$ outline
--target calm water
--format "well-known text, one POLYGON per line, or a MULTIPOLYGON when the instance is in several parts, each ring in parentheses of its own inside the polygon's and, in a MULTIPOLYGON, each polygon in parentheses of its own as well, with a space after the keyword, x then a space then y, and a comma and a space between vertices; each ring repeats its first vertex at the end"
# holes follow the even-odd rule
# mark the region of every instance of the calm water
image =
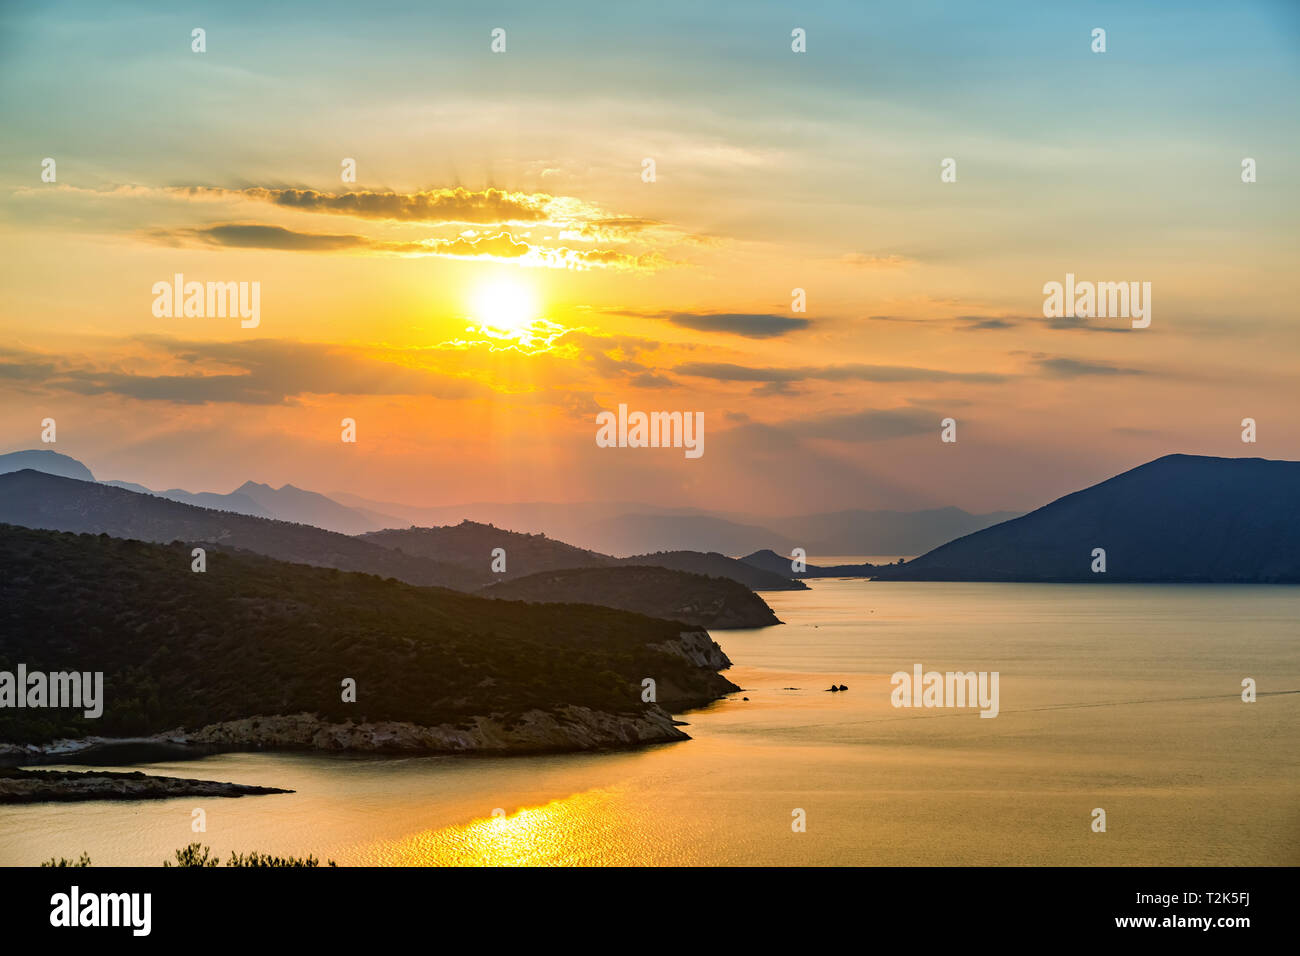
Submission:
POLYGON ((632 753, 516 758, 371 758, 253 754, 123 768, 292 788, 297 794, 225 799, 0 807, 0 864, 27 864, 88 851, 96 864, 155 865, 194 838, 227 855, 233 849, 316 855, 346 864, 1300 864, 1300 588, 955 584, 821 580, 808 591, 765 594, 786 626, 715 634, 736 665, 729 674, 744 694, 684 716, 694 740, 632 753), (888 675, 919 662, 927 669, 1000 671, 1001 715, 990 721, 968 711, 892 708, 888 675), (1255 677, 1261 696, 1253 705, 1240 701, 1241 679, 1255 677), (191 809, 207 810, 207 833, 191 834, 191 809), (1089 831, 1094 807, 1107 810, 1107 833, 1089 831), (795 808, 807 812, 807 833, 790 830, 795 808), (847 693, 824 693, 832 681, 849 685, 847 693))

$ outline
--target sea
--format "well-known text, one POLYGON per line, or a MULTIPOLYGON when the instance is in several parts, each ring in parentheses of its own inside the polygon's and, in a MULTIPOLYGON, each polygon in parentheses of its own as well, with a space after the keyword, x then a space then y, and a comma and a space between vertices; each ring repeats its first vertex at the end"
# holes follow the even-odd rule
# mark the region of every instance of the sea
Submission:
POLYGON ((195 840, 224 857, 233 850, 314 856, 343 865, 876 865, 1300 865, 1300 588, 1280 586, 933 583, 819 579, 807 591, 764 592, 783 625, 712 633, 734 663, 727 674, 743 691, 679 716, 692 740, 633 751, 518 757, 389 757, 261 752, 112 768, 293 789, 291 794, 222 799, 68 803, 0 807, 0 865, 29 865, 88 852, 94 865, 156 866, 195 840), (919 666, 925 671, 998 673, 998 714, 991 719, 972 706, 897 707, 893 675, 919 666))

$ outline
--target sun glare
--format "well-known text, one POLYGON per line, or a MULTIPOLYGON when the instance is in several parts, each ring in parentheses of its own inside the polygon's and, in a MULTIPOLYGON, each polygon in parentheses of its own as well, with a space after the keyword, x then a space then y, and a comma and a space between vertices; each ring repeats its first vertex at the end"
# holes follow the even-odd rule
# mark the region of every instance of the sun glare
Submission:
POLYGON ((478 289, 473 300, 473 317, 483 326, 506 332, 522 332, 528 330, 535 320, 539 318, 536 297, 531 287, 519 281, 508 279, 496 279, 478 289))

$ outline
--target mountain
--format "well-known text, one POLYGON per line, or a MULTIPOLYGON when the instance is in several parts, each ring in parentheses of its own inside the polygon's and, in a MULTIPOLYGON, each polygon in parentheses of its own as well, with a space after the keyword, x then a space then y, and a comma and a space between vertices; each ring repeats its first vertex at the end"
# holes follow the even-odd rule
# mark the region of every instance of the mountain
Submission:
POLYGON ((25 470, 0 476, 0 522, 29 527, 74 532, 104 533, 116 537, 158 542, 184 541, 191 545, 205 544, 224 549, 242 549, 282 560, 393 577, 414 585, 433 585, 469 590, 485 584, 489 575, 473 573, 457 566, 401 553, 336 532, 305 525, 208 509, 111 486, 25 470))
POLYGON ((406 553, 452 563, 480 573, 490 571, 493 549, 500 548, 506 552, 506 572, 490 574, 494 581, 509 580, 541 572, 580 568, 598 568, 622 565, 653 566, 734 581, 753 589, 780 590, 800 589, 806 586, 778 574, 772 574, 720 554, 691 552, 662 552, 621 559, 576 547, 540 534, 526 534, 466 520, 455 526, 430 528, 393 529, 361 535, 362 540, 401 550, 406 553))
POLYGON ((795 544, 768 528, 750 523, 742 524, 725 518, 704 514, 665 515, 631 513, 618 515, 587 524, 581 531, 585 543, 613 554, 624 555, 638 551, 693 551, 716 552, 729 555, 742 554, 759 547, 770 546, 788 549, 795 544))
MULTIPOLYGON (((467 522, 453 528, 413 529, 354 537, 305 525, 202 508, 102 484, 72 480, 27 470, 0 476, 0 522, 61 531, 99 533, 156 542, 178 541, 214 548, 252 552, 285 561, 392 577, 410 584, 473 591, 495 582, 491 567, 491 548, 505 547, 508 565, 517 576, 575 562, 588 566, 610 567, 618 561, 537 536, 524 535, 467 522)), ((653 616, 674 617, 687 605, 715 609, 692 620, 742 618, 751 626, 777 622, 761 598, 747 592, 747 601, 735 596, 731 581, 686 581, 665 573, 656 579, 662 590, 659 605, 637 575, 606 576, 597 585, 587 582, 579 590, 561 589, 550 596, 529 590, 530 600, 569 601, 587 600, 608 607, 633 609, 653 616), (619 594, 620 583, 629 593, 619 594)), ((698 565, 715 571, 714 577, 746 577, 757 581, 761 572, 719 555, 698 555, 698 565)), ((770 576, 788 588, 796 583, 770 576)))
POLYGON ((246 495, 237 492, 229 494, 206 492, 193 493, 182 489, 171 489, 163 491, 155 491, 137 483, 114 480, 102 483, 142 494, 148 494, 200 507, 262 517, 275 517, 271 513, 246 495))
POLYGON ((466 520, 455 526, 425 528, 389 529, 359 535, 362 540, 418 556, 449 562, 490 575, 494 580, 507 580, 546 571, 584 567, 606 567, 616 562, 610 557, 553 540, 542 534, 526 534, 498 528, 492 525, 466 520), (499 548, 505 552, 505 572, 492 573, 493 552, 499 548))
MULTIPOLYGON (((345 534, 353 534, 406 524, 402 519, 378 512, 348 507, 320 494, 303 490, 287 484, 279 489, 250 481, 232 493, 192 492, 177 488, 158 491, 134 482, 111 480, 102 483, 138 493, 152 495, 200 507, 312 525, 345 534)), ((0 455, 0 475, 27 469, 84 481, 97 481, 90 469, 77 459, 47 450, 27 450, 0 455)))
POLYGON ((782 623, 763 600, 747 587, 735 581, 657 567, 624 565, 615 567, 581 568, 542 572, 488 586, 481 593, 489 597, 534 602, 600 605, 673 620, 708 629, 762 627, 782 623))
POLYGON ((952 541, 903 565, 879 570, 876 580, 955 580, 1099 582, 1300 582, 1300 462, 1169 455, 1057 500, 1026 515, 952 541), (1105 549, 1106 573, 1092 573, 1093 549, 1105 549))
MULTIPOLYGON (((737 688, 716 672, 731 663, 705 633, 684 630, 680 624, 606 608, 498 601, 366 575, 280 562, 252 554, 213 552, 205 574, 191 572, 188 544, 161 545, 98 535, 78 535, 0 525, 0 662, 26 665, 28 674, 70 670, 103 672, 103 716, 87 719, 79 708, 0 708, 0 741, 35 745, 58 737, 125 736, 167 733, 167 738, 242 750, 260 745, 372 750, 513 751, 624 746, 685 738, 662 707, 697 707, 737 688), (642 703, 642 680, 654 677, 658 704, 642 703), (345 678, 355 681, 356 703, 343 702, 341 688, 345 678)), ((89 485, 110 500, 131 493, 89 485)))
POLYGON ((739 559, 744 563, 794 579, 829 577, 869 577, 874 575, 880 566, 867 563, 859 564, 820 566, 805 564, 805 571, 795 573, 792 569, 792 559, 778 554, 770 549, 763 549, 739 559))
POLYGON ((95 481, 93 474, 83 463, 74 458, 48 450, 25 450, 0 455, 0 474, 4 474, 27 469, 84 481, 95 481))
POLYGON ((806 589, 807 585, 778 573, 772 572, 717 553, 704 553, 689 551, 674 551, 640 555, 619 560, 621 564, 661 567, 713 577, 728 578, 755 590, 797 590, 806 589))
MULTIPOLYGON (((1019 512, 996 512, 985 514, 972 514, 955 507, 907 512, 884 510, 851 510, 811 514, 787 518, 771 518, 764 522, 778 534, 812 555, 919 555, 957 537, 965 535, 1018 516, 1019 512)), ((787 553, 791 550, 774 540, 765 546, 787 553)))
POLYGON ((405 523, 400 518, 372 513, 365 514, 337 502, 322 494, 301 489, 287 483, 277 490, 266 484, 248 481, 233 492, 252 500, 269 514, 281 520, 307 524, 344 534, 355 535, 387 527, 396 527, 405 523))
POLYGON ((477 503, 426 508, 370 500, 344 492, 333 492, 330 497, 361 512, 368 509, 402 518, 392 526, 453 524, 464 519, 546 536, 600 553, 624 557, 648 551, 711 551, 738 556, 767 548, 786 554, 797 545, 810 554, 917 555, 954 538, 1020 515, 1020 511, 973 514, 954 507, 911 512, 852 510, 781 517, 681 508, 670 508, 630 502, 524 503, 477 503))

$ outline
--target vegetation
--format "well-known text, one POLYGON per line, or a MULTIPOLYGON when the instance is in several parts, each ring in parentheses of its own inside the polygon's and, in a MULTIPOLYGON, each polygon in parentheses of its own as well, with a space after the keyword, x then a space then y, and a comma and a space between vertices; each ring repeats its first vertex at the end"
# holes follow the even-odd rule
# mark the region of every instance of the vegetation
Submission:
POLYGON ((808 586, 802 582, 715 552, 679 551, 658 552, 619 559, 624 565, 653 566, 697 574, 728 578, 756 590, 804 590, 808 586))
MULTIPOLYGON (((224 865, 228 867, 286 868, 314 868, 320 865, 319 859, 311 854, 305 857, 283 857, 252 851, 242 855, 233 851, 224 865)), ((181 849, 174 851, 174 861, 166 860, 161 865, 165 868, 214 868, 220 865, 218 858, 212 854, 210 848, 194 842, 181 849)), ((91 858, 84 851, 78 861, 72 861, 66 858, 54 858, 39 865, 43 867, 91 867, 91 858)), ((337 864, 333 860, 329 860, 326 865, 334 868, 337 864)))
POLYGON ((1300 462, 1168 455, 1048 504, 1026 515, 959 538, 904 564, 879 568, 874 577, 879 580, 1118 582, 1221 583, 1300 583, 1300 462), (1099 562, 1104 550, 1104 574, 1099 562))
POLYGON ((359 535, 362 540, 415 556, 450 562, 467 569, 482 572, 485 584, 495 580, 505 580, 550 570, 609 566, 617 563, 614 558, 557 541, 542 534, 526 534, 497 528, 491 525, 466 520, 455 526, 382 530, 359 535), (505 573, 495 573, 489 569, 494 548, 504 548, 507 557, 505 573))
MULTIPOLYGON (((228 867, 276 868, 314 868, 320 865, 319 859, 311 855, 304 857, 283 857, 252 851, 246 854, 240 854, 232 851, 230 858, 224 864, 228 867)), ((175 862, 165 860, 162 865, 166 868, 196 867, 201 868, 214 868, 220 865, 217 857, 211 853, 210 848, 195 842, 174 852, 175 862)), ((335 867, 336 863, 331 860, 326 864, 331 867, 335 867)))
POLYGON ((731 687, 721 676, 650 646, 677 639, 682 625, 611 609, 576 605, 530 605, 408 585, 397 580, 281 562, 250 554, 209 553, 206 573, 192 572, 189 543, 153 544, 98 535, 80 535, 0 525, 0 670, 63 671, 104 672, 104 716, 89 720, 75 709, 0 709, 0 742, 41 743, 60 737, 142 735, 255 716, 311 712, 333 720, 399 720, 423 724, 456 723, 477 715, 516 716, 527 710, 577 705, 615 714, 641 712, 640 681, 648 675, 681 690, 658 701, 667 707, 699 705, 731 687), (341 701, 342 679, 357 680, 357 704, 341 701))
POLYGON ((246 550, 281 560, 392 577, 417 585, 450 587, 465 590, 477 588, 489 579, 487 573, 470 573, 458 566, 389 549, 346 535, 303 524, 210 509, 98 483, 76 480, 29 470, 0 475, 0 522, 80 533, 106 533, 116 537, 163 543, 178 539, 211 549, 246 550))
POLYGON ((761 627, 780 623, 766 603, 745 586, 732 580, 655 567, 629 566, 607 568, 584 568, 541 573, 501 583, 484 591, 488 596, 539 602, 568 602, 598 605, 666 617, 695 626, 708 628, 761 627))

